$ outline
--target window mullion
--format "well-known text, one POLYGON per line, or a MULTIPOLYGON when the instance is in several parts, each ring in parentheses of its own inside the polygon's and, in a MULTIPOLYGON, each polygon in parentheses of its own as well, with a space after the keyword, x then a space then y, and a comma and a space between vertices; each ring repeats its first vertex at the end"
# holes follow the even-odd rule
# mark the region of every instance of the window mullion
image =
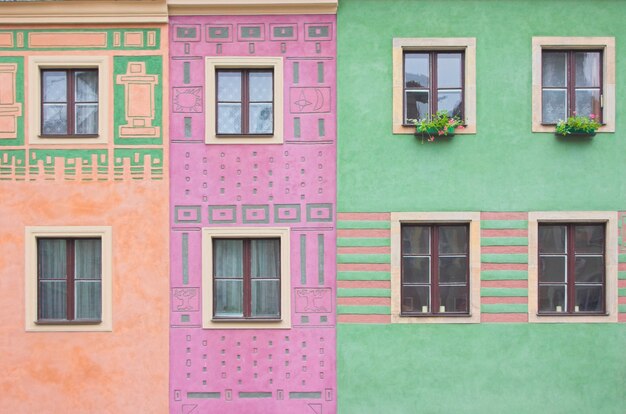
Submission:
POLYGON ((567 96, 568 112, 567 116, 573 116, 575 112, 575 76, 574 53, 570 50, 567 54, 567 77, 568 75, 567 84, 567 96))
POLYGON ((249 116, 248 114, 249 110, 249 81, 248 83, 249 71, 247 70, 242 70, 242 88, 241 86, 242 92, 242 134, 249 134, 249 124, 248 120, 249 116))
POLYGON ((575 252, 574 239, 575 241, 574 233, 575 229, 574 225, 568 225, 567 228, 567 291, 566 295, 567 299, 567 313, 574 313, 575 307, 574 308, 575 298, 575 252))
POLYGON ((435 314, 439 313, 439 266, 438 238, 439 238, 439 226, 432 226, 431 249, 431 313, 435 314))
POLYGON ((68 135, 75 135, 75 127, 74 123, 76 107, 75 109, 75 93, 74 88, 75 84, 74 80, 75 70, 67 70, 67 83, 68 81, 67 90, 67 102, 68 100, 67 109, 67 123, 68 121, 67 131, 68 135))
POLYGON ((431 96, 430 111, 431 116, 436 115, 438 108, 438 104, 437 100, 438 98, 437 87, 438 83, 437 78, 437 52, 430 52, 429 55, 430 63, 429 68, 431 72, 430 75, 430 92, 431 96))
POLYGON ((243 285, 243 303, 244 317, 248 319, 251 315, 251 240, 246 238, 243 242, 243 278, 244 276, 243 285))
POLYGON ((68 239, 66 242, 66 274, 67 286, 66 288, 67 304, 66 316, 67 320, 75 320, 75 312, 74 308, 75 298, 75 239, 68 239))

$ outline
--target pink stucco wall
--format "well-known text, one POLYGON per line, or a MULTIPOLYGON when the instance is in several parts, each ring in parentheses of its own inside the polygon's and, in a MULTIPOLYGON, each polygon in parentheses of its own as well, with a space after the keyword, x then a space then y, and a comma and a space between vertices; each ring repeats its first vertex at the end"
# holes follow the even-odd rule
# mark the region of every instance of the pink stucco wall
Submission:
POLYGON ((172 413, 226 412, 231 413, 336 413, 335 335, 336 143, 336 40, 335 17, 326 15, 292 15, 288 16, 195 16, 171 18, 170 57, 172 111, 171 116, 171 274, 170 409, 172 413), (202 258, 201 228, 218 226, 258 226, 291 227, 291 330, 271 329, 203 329, 201 316, 202 258), (205 116, 214 116, 205 112, 205 56, 261 56, 284 57, 284 143, 276 145, 205 145, 205 116))

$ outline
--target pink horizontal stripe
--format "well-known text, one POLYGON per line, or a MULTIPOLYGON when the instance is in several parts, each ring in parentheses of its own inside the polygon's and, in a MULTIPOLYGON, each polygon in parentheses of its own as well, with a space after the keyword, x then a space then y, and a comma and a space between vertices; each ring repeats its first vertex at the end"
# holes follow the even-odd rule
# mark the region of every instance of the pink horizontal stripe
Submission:
POLYGON ((484 246, 480 248, 482 254, 494 253, 501 254, 524 253, 524 254, 528 253, 528 246, 484 246))
POLYGON ((350 238, 390 238, 390 230, 384 229, 339 229, 337 232, 337 237, 350 238))
POLYGON ((618 271, 626 271, 626 263, 618 263, 618 271))
POLYGON ((528 322, 527 314, 514 313, 508 314, 495 314, 481 313, 481 322, 501 322, 505 323, 516 322, 528 322))
POLYGON ((618 300, 618 304, 626 304, 626 297, 619 297, 618 300))
POLYGON ((481 229, 481 237, 528 237, 528 229, 481 229))
POLYGON ((340 288, 391 288, 391 281, 345 281, 341 280, 337 282, 337 287, 340 288))
POLYGON ((626 288, 626 280, 618 280, 618 287, 621 288, 626 288))
POLYGON ((390 254, 390 246, 381 246, 379 247, 338 247, 337 253, 340 254, 390 254))
POLYGON ((337 299, 337 305, 375 305, 390 306, 391 302, 391 298, 377 297, 341 297, 337 299))
POLYGON ((525 280, 504 280, 500 281, 496 280, 487 280, 485 281, 481 281, 481 287, 488 288, 527 288, 529 283, 525 280))
POLYGON ((499 263, 482 263, 481 269, 485 271, 490 270, 514 270, 527 271, 528 269, 528 264, 506 263, 503 264, 499 263))
POLYGON ((338 323, 374 323, 387 324, 391 323, 391 319, 390 315, 338 315, 338 323))
POLYGON ((527 304, 527 297, 481 297, 481 303, 486 304, 527 304))
POLYGON ((528 214, 527 212, 481 212, 481 220, 527 220, 528 214))
POLYGON ((621 313, 619 314, 618 315, 618 322, 626 322, 626 313, 621 313))
POLYGON ((341 263, 337 265, 337 271, 386 271, 386 272, 390 271, 390 264, 382 263, 384 264, 367 264, 345 263, 341 263))
POLYGON ((378 220, 383 221, 390 221, 390 213, 338 213, 338 220, 370 220, 374 221, 378 220))

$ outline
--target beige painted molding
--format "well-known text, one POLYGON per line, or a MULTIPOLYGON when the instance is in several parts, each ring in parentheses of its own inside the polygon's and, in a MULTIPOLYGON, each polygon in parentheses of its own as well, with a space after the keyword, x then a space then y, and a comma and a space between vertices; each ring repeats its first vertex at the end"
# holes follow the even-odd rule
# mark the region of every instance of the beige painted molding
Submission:
POLYGON ((618 290, 617 286, 618 272, 618 212, 606 211, 550 211, 548 212, 529 212, 528 221, 529 258, 528 277, 528 314, 529 322, 540 323, 605 323, 618 321, 618 290), (605 271, 606 289, 606 315, 572 316, 538 316, 538 226, 540 222, 553 222, 572 223, 579 222, 588 223, 593 222, 606 223, 606 241, 605 253, 606 267, 605 271))
POLYGON ((393 97, 393 134, 411 134, 415 133, 415 127, 403 125, 404 116, 403 59, 404 51, 433 51, 445 50, 465 52, 464 104, 465 128, 456 130, 454 134, 473 134, 477 133, 476 118, 476 38, 394 38, 392 50, 393 83, 392 87, 393 97))
POLYGON ((245 15, 272 14, 336 14, 339 0, 167 0, 170 15, 245 15))
POLYGON ((532 132, 543 132, 554 133, 555 127, 551 125, 542 125, 542 80, 541 76, 542 70, 542 50, 549 50, 594 49, 603 51, 602 73, 603 85, 603 96, 604 104, 602 109, 604 125, 599 128, 597 132, 615 132, 616 93, 615 76, 615 37, 532 37, 532 132))
POLYGON ((206 89, 205 93, 206 111, 206 132, 205 143, 210 144, 283 144, 283 115, 284 111, 283 106, 284 94, 283 57, 217 57, 211 56, 206 58, 206 89), (274 134, 268 137, 260 136, 256 137, 250 135, 216 136, 216 74, 216 70, 221 68, 231 68, 235 69, 250 68, 271 68, 274 72, 273 80, 274 88, 274 104, 273 108, 274 114, 274 134))
POLYGON ((480 273, 481 261, 480 236, 480 212, 392 212, 390 217, 391 233, 391 323, 480 323, 480 284, 481 278, 480 273), (402 223, 469 223, 469 235, 470 273, 469 277, 470 289, 470 314, 466 316, 440 316, 408 317, 400 316, 401 309, 401 228, 402 223))
POLYGON ((291 329, 291 298, 290 229, 286 227, 217 227, 215 228, 202 228, 202 313, 203 329, 291 329), (280 269, 281 273, 280 282, 280 311, 281 319, 273 321, 226 320, 222 321, 213 319, 213 249, 212 240, 214 238, 265 238, 272 237, 280 239, 280 269))
POLYGON ((25 330, 36 332, 91 332, 112 331, 112 228, 108 226, 30 226, 25 228, 25 330), (50 324, 40 325, 36 324, 37 316, 38 291, 37 270, 37 238, 44 237, 101 237, 102 257, 101 282, 102 283, 101 300, 102 307, 101 322, 97 324, 66 324, 56 325, 50 324))
POLYGON ((0 2, 0 24, 21 24, 42 23, 49 24, 82 23, 168 23, 168 17, 167 6, 165 0, 122 0, 118 1, 108 0, 67 0, 63 1, 4 2, 0 2))

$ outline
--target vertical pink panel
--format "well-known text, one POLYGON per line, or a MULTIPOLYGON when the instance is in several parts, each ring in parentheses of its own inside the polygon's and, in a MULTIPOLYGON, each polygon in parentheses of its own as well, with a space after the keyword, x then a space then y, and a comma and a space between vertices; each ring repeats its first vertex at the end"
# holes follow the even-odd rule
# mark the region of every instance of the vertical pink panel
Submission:
POLYGON ((172 413, 226 412, 231 413, 336 413, 335 325, 336 249, 336 34, 335 17, 326 15, 292 15, 288 16, 210 16, 172 17, 170 34, 171 114, 171 284, 172 292, 170 356, 170 404, 172 413), (202 248, 201 229, 210 226, 266 226, 291 228, 291 329, 212 330, 202 328, 201 273, 202 248), (207 56, 260 56, 283 57, 284 66, 284 143, 280 145, 205 145, 205 117, 214 115, 205 113, 205 60, 207 56))

